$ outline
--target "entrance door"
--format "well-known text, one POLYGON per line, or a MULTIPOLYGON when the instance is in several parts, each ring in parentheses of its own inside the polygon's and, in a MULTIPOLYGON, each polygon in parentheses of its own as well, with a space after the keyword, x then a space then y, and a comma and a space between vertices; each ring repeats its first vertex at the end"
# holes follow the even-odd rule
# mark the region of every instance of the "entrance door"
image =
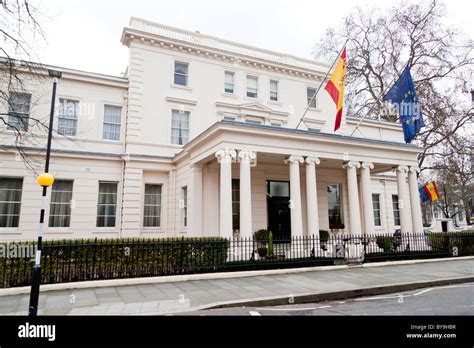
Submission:
POLYGON ((267 181, 267 206, 268 226, 268 230, 272 231, 273 236, 276 240, 281 239, 291 239, 291 223, 289 203, 290 196, 289 191, 289 182, 283 181, 267 181))

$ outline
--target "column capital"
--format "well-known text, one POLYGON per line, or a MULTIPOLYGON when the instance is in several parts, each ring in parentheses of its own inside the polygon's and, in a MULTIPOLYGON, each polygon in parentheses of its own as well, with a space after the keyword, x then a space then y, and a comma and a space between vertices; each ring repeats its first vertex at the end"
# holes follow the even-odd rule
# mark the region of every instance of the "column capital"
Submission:
POLYGON ((317 157, 306 157, 305 161, 307 163, 305 164, 310 164, 319 165, 320 163, 320 159, 317 157))
POLYGON ((359 162, 355 161, 349 161, 347 162, 342 166, 344 169, 349 168, 360 168, 360 166, 361 166, 359 162))
POLYGON ((408 172, 408 167, 403 165, 400 165, 395 167, 394 166, 393 171, 399 172, 403 174, 408 172))
POLYGON ((293 163, 297 163, 299 164, 304 162, 304 158, 301 156, 294 155, 290 155, 285 161, 285 164, 293 163))
POLYGON ((365 169, 372 169, 370 170, 374 169, 374 164, 371 162, 362 162, 361 167, 365 169))
POLYGON ((420 168, 417 166, 410 166, 409 168, 409 172, 414 173, 418 173, 420 172, 420 168))
POLYGON ((215 155, 218 160, 218 162, 231 162, 236 159, 237 154, 235 150, 230 149, 226 148, 227 149, 222 149, 216 152, 215 155))
POLYGON ((249 162, 249 163, 255 160, 256 158, 256 151, 248 150, 240 150, 238 154, 238 158, 240 162, 249 162))

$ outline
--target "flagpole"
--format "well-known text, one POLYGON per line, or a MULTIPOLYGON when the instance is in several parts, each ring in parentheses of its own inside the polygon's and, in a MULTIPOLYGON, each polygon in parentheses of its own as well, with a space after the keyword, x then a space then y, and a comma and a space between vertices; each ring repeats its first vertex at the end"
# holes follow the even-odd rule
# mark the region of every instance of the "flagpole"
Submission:
POLYGON ((318 93, 322 86, 322 85, 326 80, 329 74, 341 55, 349 40, 350 39, 347 39, 344 44, 342 48, 333 62, 319 86, 311 99, 305 109, 303 114, 300 119, 296 128, 297 129, 298 129, 306 114, 314 100, 315 100, 318 93))
MULTIPOLYGON (((374 108, 377 103, 375 103, 374 103, 367 113, 360 119, 356 126, 353 130, 350 136, 354 136, 353 135, 358 128, 366 117, 374 108)), ((394 77, 389 85, 391 89, 396 82, 400 79, 401 75, 401 73, 398 77, 394 77)), ((386 89, 382 91, 376 99, 376 102, 380 99, 381 96, 385 94, 386 89)), ((408 64, 408 61, 404 67, 403 66, 402 73, 408 64)), ((379 114, 378 120, 379 118, 379 123, 381 119, 379 114)))

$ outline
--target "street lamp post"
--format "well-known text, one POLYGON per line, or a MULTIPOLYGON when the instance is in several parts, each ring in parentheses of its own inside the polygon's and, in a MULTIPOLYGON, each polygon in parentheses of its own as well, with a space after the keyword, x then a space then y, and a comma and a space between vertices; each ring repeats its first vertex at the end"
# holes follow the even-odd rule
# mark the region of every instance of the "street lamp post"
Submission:
POLYGON ((42 238, 45 216, 45 212, 47 189, 50 186, 54 183, 54 177, 49 172, 49 167, 51 147, 52 135, 54 116, 56 93, 56 89, 58 80, 62 75, 62 71, 49 69, 48 72, 49 76, 53 78, 53 82, 52 97, 48 133, 45 166, 44 172, 37 178, 37 182, 42 188, 42 192, 40 218, 38 229, 38 233, 37 248, 35 258, 35 263, 33 267, 32 273, 31 290, 30 295, 29 310, 28 312, 29 316, 37 316, 41 278, 41 262, 42 242, 42 238))

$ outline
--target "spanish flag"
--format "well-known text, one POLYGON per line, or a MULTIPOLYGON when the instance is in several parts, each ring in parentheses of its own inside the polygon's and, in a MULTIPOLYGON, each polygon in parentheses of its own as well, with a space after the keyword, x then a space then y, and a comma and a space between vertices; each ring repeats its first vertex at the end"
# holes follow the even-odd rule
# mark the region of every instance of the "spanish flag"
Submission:
POLYGON ((335 103, 337 112, 335 121, 334 132, 338 130, 340 126, 342 118, 343 100, 344 90, 344 83, 346 72, 346 49, 344 46, 341 56, 338 61, 333 73, 328 82, 325 89, 329 94, 335 103))
POLYGON ((439 195, 437 187, 435 182, 433 180, 422 187, 423 192, 422 195, 422 200, 426 202, 426 198, 424 200, 423 197, 426 197, 427 197, 430 202, 431 202, 435 201, 439 199, 439 195))

